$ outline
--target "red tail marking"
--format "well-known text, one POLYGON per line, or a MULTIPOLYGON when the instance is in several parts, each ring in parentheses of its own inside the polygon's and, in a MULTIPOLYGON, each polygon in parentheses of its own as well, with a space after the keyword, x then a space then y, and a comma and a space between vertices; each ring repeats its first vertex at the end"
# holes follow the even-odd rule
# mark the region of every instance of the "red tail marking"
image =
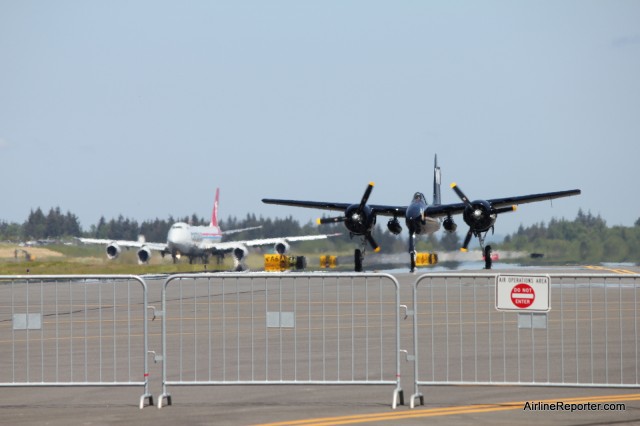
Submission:
POLYGON ((217 188, 216 191, 215 201, 214 202, 212 214, 210 226, 214 227, 218 227, 218 214, 219 194, 219 188, 217 188))

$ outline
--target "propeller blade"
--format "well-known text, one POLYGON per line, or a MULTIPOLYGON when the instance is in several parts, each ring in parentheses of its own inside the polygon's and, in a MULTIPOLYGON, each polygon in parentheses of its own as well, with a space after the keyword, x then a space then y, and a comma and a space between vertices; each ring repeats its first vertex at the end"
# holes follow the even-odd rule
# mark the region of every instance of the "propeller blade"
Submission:
POLYGON ((494 212, 497 214, 505 213, 510 212, 517 210, 517 206, 516 205, 512 205, 512 206, 505 207, 496 209, 494 209, 494 212))
POLYGON ((380 248, 376 242, 373 238, 371 233, 370 232, 366 234, 366 240, 367 240, 374 251, 375 252, 379 252, 380 250, 380 248))
POLYGON ((456 193, 466 206, 470 206, 471 205, 470 201, 462 191, 457 185, 456 183, 452 183, 450 186, 456 193))
POLYGON ((469 250, 467 249, 471 239, 472 235, 472 230, 470 227, 463 243, 463 245, 460 250, 463 252, 467 252, 469 250))
POLYGON ((374 186, 374 182, 370 182, 366 189, 361 201, 361 202, 358 208, 358 211, 361 212, 366 204, 368 200, 374 186))
POLYGON ((325 224, 334 223, 343 222, 347 219, 343 216, 339 216, 341 217, 325 218, 318 218, 317 220, 317 224, 325 224))

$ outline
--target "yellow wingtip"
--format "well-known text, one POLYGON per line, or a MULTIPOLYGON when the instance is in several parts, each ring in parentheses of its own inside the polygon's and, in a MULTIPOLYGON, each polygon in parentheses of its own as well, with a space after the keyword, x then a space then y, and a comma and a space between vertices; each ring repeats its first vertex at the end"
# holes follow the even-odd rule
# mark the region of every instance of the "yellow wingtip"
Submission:
POLYGON ((512 206, 513 211, 516 211, 517 210, 517 206, 515 205, 512 206))
POLYGON ((370 181, 369 184, 370 186, 374 186, 375 185, 373 181, 370 181))
POLYGON ((454 182, 450 184, 450 187, 453 188, 457 186, 458 185, 454 182))
POLYGON ((460 248, 460 251, 463 252, 468 252, 468 249, 464 248, 460 248))
POLYGON ((319 226, 321 223, 321 218, 318 218, 316 221, 316 222, 319 226))
POLYGON ((381 249, 382 248, 378 247, 374 250, 376 253, 380 251, 381 249))

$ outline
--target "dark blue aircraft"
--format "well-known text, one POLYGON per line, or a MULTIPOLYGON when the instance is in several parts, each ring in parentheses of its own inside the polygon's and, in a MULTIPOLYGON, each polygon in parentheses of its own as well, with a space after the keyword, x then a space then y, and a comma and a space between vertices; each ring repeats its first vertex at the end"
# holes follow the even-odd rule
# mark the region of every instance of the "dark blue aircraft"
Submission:
POLYGON ((387 224, 388 230, 396 236, 403 230, 398 219, 404 217, 409 233, 410 270, 414 273, 416 260, 415 239, 416 235, 427 235, 437 231, 442 221, 442 227, 448 232, 455 232, 457 227, 452 215, 462 214, 464 222, 470 226, 461 249, 466 252, 472 236, 476 236, 484 253, 488 268, 490 268, 491 246, 484 247, 484 240, 488 231, 493 230, 498 214, 517 210, 515 205, 577 195, 581 193, 579 189, 483 200, 470 201, 454 182, 451 186, 463 203, 441 204, 440 193, 441 178, 436 155, 434 169, 433 205, 429 205, 422 193, 416 191, 409 205, 398 206, 366 204, 374 186, 373 182, 369 183, 359 204, 328 202, 291 200, 277 199, 263 199, 263 203, 329 210, 343 211, 343 216, 317 219, 319 224, 343 222, 351 236, 362 236, 362 248, 356 249, 354 255, 356 272, 362 271, 362 264, 367 241, 375 252, 381 250, 372 235, 378 215, 391 216, 387 224))

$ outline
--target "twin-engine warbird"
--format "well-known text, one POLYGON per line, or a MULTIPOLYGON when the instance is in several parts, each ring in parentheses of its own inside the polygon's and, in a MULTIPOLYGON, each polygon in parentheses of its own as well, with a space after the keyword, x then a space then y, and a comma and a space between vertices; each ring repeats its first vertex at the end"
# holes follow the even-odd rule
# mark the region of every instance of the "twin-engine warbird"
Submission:
POLYGON ((414 272, 416 260, 415 239, 416 235, 428 235, 438 230, 442 221, 443 228, 449 232, 455 232, 457 226, 452 216, 461 213, 464 221, 469 227, 461 250, 466 251, 472 236, 477 236, 486 258, 490 258, 490 247, 484 248, 484 240, 488 231, 493 229, 498 214, 516 210, 516 205, 577 195, 582 192, 577 189, 564 191, 482 200, 470 201, 455 183, 450 186, 461 199, 463 203, 441 204, 440 197, 440 172, 436 157, 434 169, 434 205, 428 205, 424 195, 418 191, 414 194, 410 204, 405 206, 377 205, 367 204, 374 185, 372 181, 368 186, 359 204, 275 199, 263 199, 263 203, 341 211, 344 212, 343 216, 317 219, 319 224, 342 222, 349 231, 351 236, 362 236, 362 249, 356 249, 354 255, 356 271, 362 271, 362 264, 366 242, 377 252, 379 248, 372 235, 378 215, 393 217, 387 223, 388 230, 397 236, 402 230, 398 217, 404 217, 409 233, 410 271, 414 272))
POLYGON ((149 263, 152 251, 159 251, 163 257, 168 253, 172 256, 174 263, 182 256, 187 256, 191 264, 195 258, 201 258, 203 263, 207 263, 210 255, 220 256, 227 253, 232 253, 235 269, 244 269, 243 261, 248 253, 248 247, 273 245, 275 253, 284 254, 288 252, 290 242, 305 241, 323 239, 334 235, 315 235, 258 239, 252 240, 221 242, 222 236, 258 228, 256 227, 222 231, 218 225, 218 214, 219 190, 217 188, 210 226, 193 226, 183 222, 179 222, 172 225, 168 232, 166 243, 145 242, 143 238, 137 241, 131 241, 83 238, 78 239, 83 243, 98 244, 106 244, 106 251, 108 259, 114 259, 118 257, 121 251, 121 247, 130 248, 138 248, 137 255, 139 264, 149 263))

